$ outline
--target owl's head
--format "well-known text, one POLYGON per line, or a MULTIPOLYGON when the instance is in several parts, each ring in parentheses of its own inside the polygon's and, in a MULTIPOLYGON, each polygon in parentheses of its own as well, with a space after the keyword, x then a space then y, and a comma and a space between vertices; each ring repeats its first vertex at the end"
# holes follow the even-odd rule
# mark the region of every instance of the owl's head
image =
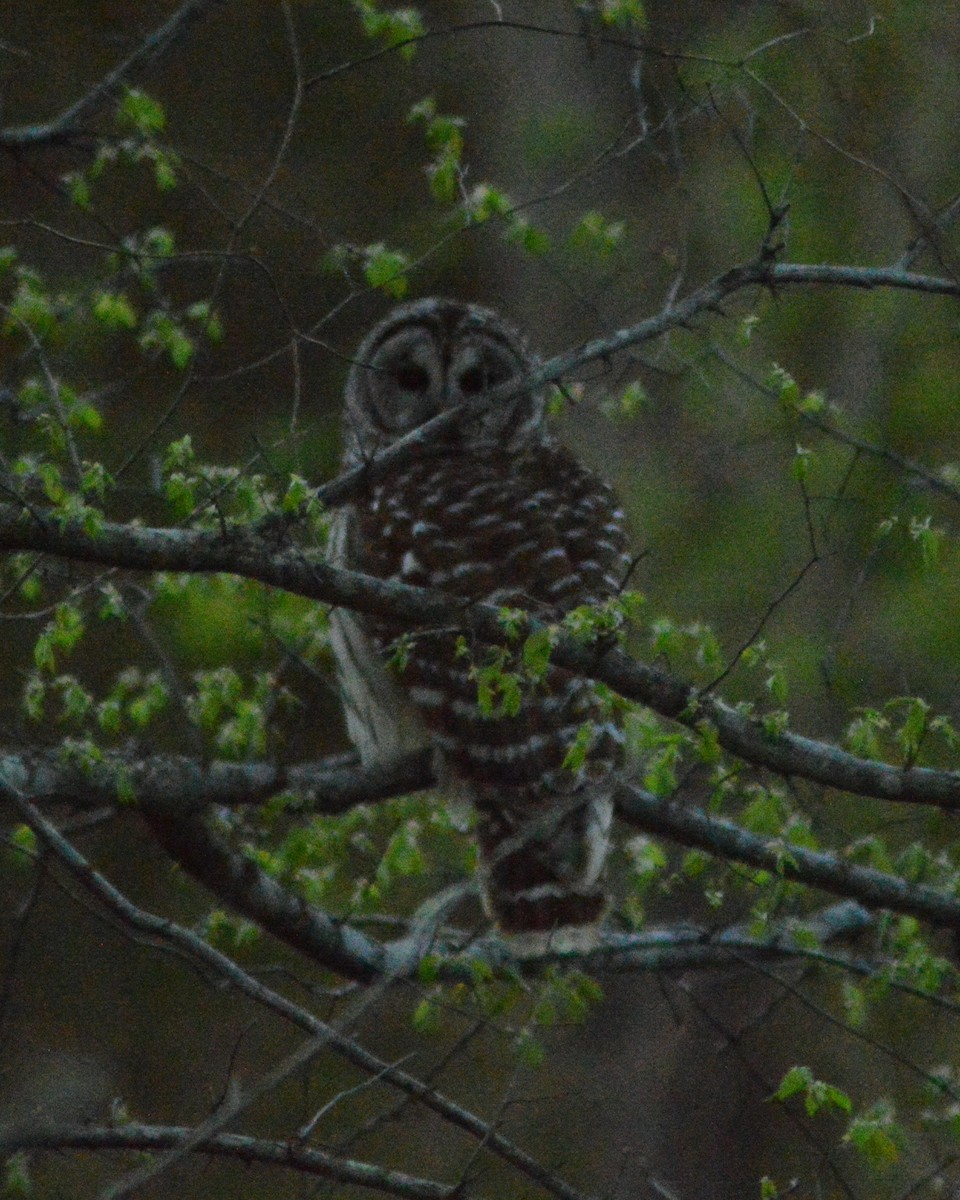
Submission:
MULTIPOLYGON (((351 464, 377 452, 431 418, 470 399, 529 374, 535 363, 520 332, 492 310, 451 300, 430 298, 398 306, 366 336, 358 349, 346 383, 345 458, 351 464)), ((516 453, 547 440, 543 422, 543 390, 522 393, 457 423, 449 438, 467 451, 495 447, 516 453)))

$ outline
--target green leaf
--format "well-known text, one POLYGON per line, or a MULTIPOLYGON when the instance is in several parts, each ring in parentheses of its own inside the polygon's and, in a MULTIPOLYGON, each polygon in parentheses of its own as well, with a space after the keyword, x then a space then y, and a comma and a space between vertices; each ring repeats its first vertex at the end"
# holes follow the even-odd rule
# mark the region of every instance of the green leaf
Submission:
POLYGON ((789 713, 784 710, 778 710, 762 715, 761 720, 761 725, 765 734, 772 739, 777 739, 786 731, 789 725, 789 713))
POLYGON ((773 700, 782 705, 788 700, 788 686, 785 673, 781 667, 770 664, 772 672, 766 680, 765 685, 773 700))
POLYGON ((788 370, 774 363, 765 382, 767 386, 777 393, 780 403, 787 409, 796 410, 799 406, 802 397, 799 386, 788 370))
POLYGON ((537 630, 526 638, 523 646, 522 655, 524 667, 528 676, 535 681, 541 680, 547 672, 553 647, 555 643, 557 632, 556 627, 548 626, 537 630))
POLYGON ((773 1098, 782 1102, 805 1091, 812 1085, 814 1077, 809 1067, 803 1066, 794 1066, 785 1074, 773 1098))
POLYGON ((535 1069, 541 1066, 545 1059, 545 1052, 541 1044, 527 1031, 523 1031, 516 1040, 516 1051, 519 1061, 528 1067, 535 1069))
POLYGON ((625 843, 624 850, 628 857, 632 868, 634 888, 644 891, 653 883, 658 875, 667 867, 669 860, 661 845, 646 835, 636 835, 625 843))
POLYGON ((411 40, 422 36, 425 30, 419 11, 413 8, 401 8, 384 12, 379 10, 373 0, 352 0, 353 6, 361 18, 364 30, 369 37, 381 39, 390 47, 399 47, 400 55, 409 60, 415 51, 415 44, 409 44, 411 40))
MULTIPOLYGON (((29 719, 36 721, 42 720, 47 689, 47 684, 40 674, 32 673, 28 676, 24 689, 22 701, 24 710, 29 719)), ((51 671, 56 668, 48 638, 47 646, 38 656, 43 661, 37 661, 38 653, 35 646, 34 653, 34 659, 38 669, 51 671)))
POLYGON ((546 996, 541 998, 535 1003, 532 1014, 532 1018, 535 1023, 543 1027, 550 1027, 556 1024, 558 1017, 556 1006, 550 997, 546 996))
POLYGON ((792 464, 792 472, 793 478, 799 482, 806 482, 809 476, 810 470, 810 465, 813 458, 813 452, 798 444, 796 444, 794 458, 792 464))
POLYGON ((64 718, 75 723, 81 723, 93 707, 93 696, 83 688, 76 679, 71 676, 64 676, 60 681, 61 699, 64 718))
POLYGON ((816 414, 824 411, 827 406, 826 398, 822 392, 818 391, 811 391, 802 398, 798 406, 798 410, 802 413, 811 413, 816 414))
POLYGON ((710 862, 709 856, 703 851, 694 849, 689 851, 682 860, 681 869, 684 875, 690 879, 698 879, 707 869, 710 862))
POLYGON ((189 364, 194 352, 194 343, 176 320, 166 312, 155 310, 144 321, 139 343, 144 350, 159 349, 166 352, 174 366, 182 370, 189 364))
POLYGON ((460 160, 458 155, 445 151, 427 166, 427 171, 432 195, 439 201, 447 203, 453 201, 457 194, 460 175, 460 160))
POLYGON ((10 845, 16 849, 32 856, 37 853, 37 838, 33 830, 27 825, 21 824, 14 827, 9 836, 10 845))
POLYGON ((132 126, 145 135, 160 133, 165 126, 166 120, 164 109, 158 102, 139 89, 127 89, 118 108, 118 117, 122 123, 132 126))
POLYGON ((103 417, 100 411, 92 404, 78 403, 70 406, 67 423, 70 428, 84 431, 90 433, 99 433, 103 427, 103 417))
POLYGON ((396 875, 408 877, 422 875, 426 868, 426 861, 418 843, 419 827, 417 822, 408 822, 397 831, 390 840, 384 854, 380 865, 384 875, 384 882, 388 882, 390 878, 396 875))
POLYGON ((120 701, 114 698, 109 698, 97 705, 96 716, 99 727, 106 733, 113 735, 119 734, 122 728, 122 707, 120 701))
POLYGON ((517 242, 530 256, 541 257, 549 251, 551 244, 549 236, 546 232, 532 225, 524 218, 517 218, 509 224, 505 235, 509 241, 517 242))
POLYGON ((403 298, 408 289, 408 281, 405 274, 409 266, 409 259, 404 253, 387 249, 383 242, 366 247, 364 273, 367 282, 371 287, 380 289, 397 299, 403 298))
POLYGON ((864 989, 850 980, 844 980, 842 986, 842 1002, 847 1022, 855 1029, 860 1029, 865 1025, 868 1011, 867 999, 864 989))
POLYGON ((562 764, 562 769, 575 772, 581 769, 594 742, 595 730, 593 723, 588 722, 581 724, 572 743, 568 749, 562 764))
POLYGON ((180 439, 170 443, 166 448, 163 467, 165 473, 191 466, 195 460, 195 453, 193 449, 191 436, 188 434, 180 439))
POLYGON ((939 559, 941 546, 944 536, 944 529, 932 526, 932 517, 928 515, 924 520, 913 516, 909 524, 909 533, 920 549, 922 565, 926 569, 932 568, 939 559))
POLYGON ((646 16, 644 6, 641 0, 600 0, 600 15, 604 23, 615 26, 628 31, 632 28, 643 29, 646 23, 646 16))
POLYGON ((9 316, 3 328, 9 333, 21 324, 31 330, 38 338, 42 338, 53 331, 57 318, 56 306, 51 296, 42 290, 39 278, 23 276, 8 306, 9 316))
POLYGON ((571 246, 578 249, 590 251, 602 259, 608 258, 624 239, 626 227, 622 221, 610 221, 597 211, 590 211, 585 214, 570 235, 569 240, 571 246))
POLYGON ((3 1197, 31 1197, 35 1193, 29 1171, 29 1158, 26 1152, 17 1152, 8 1159, 5 1165, 3 1184, 3 1197))
POLYGON ((878 734, 889 727, 889 720, 878 711, 873 709, 864 709, 851 722, 846 731, 846 741, 849 747, 854 753, 869 758, 880 759, 882 755, 878 734))
POLYGON ((739 339, 743 345, 748 345, 752 339, 753 334, 760 320, 759 316, 753 314, 749 314, 743 318, 740 326, 739 339))
POLYGON ((175 250, 175 241, 173 233, 168 229, 159 226, 152 228, 145 233, 141 241, 141 252, 150 257, 163 259, 171 257, 175 250))
POLYGON ((153 157, 154 167, 154 177, 156 185, 159 191, 164 192, 170 191, 176 187, 177 179, 175 167, 177 161, 172 154, 158 151, 153 157))
POLYGON ((842 1139, 863 1155, 870 1165, 876 1169, 886 1168, 898 1160, 906 1140, 904 1131, 895 1121, 892 1107, 888 1102, 880 1101, 865 1113, 853 1119, 842 1139))
POLYGON ((434 954, 427 954, 420 961, 417 968, 417 979, 423 984, 430 984, 436 981, 439 974, 440 960, 438 956, 434 954))
POLYGON ((928 730, 931 710, 930 705, 919 697, 906 698, 906 713, 900 726, 895 733, 895 739, 908 764, 912 764, 916 758, 928 730))
POLYGON ((416 1006, 411 1018, 414 1029, 423 1034, 431 1034, 437 1032, 440 1026, 440 1012, 439 1007, 433 999, 425 998, 416 1006))
POLYGON ((60 178, 72 203, 83 211, 89 207, 91 196, 90 186, 87 178, 81 171, 68 173, 60 178))
POLYGON ((852 1111, 852 1102, 847 1094, 835 1086, 815 1078, 808 1066, 795 1066, 786 1073, 772 1099, 782 1102, 799 1095, 803 1095, 805 1111, 810 1118, 823 1109, 836 1109, 848 1114, 852 1111))
POLYGON ((499 609, 498 618, 500 624, 508 641, 514 641, 528 622, 528 615, 524 609, 503 606, 499 609))
POLYGON ((428 126, 436 116, 436 102, 432 96, 427 96, 410 106, 406 117, 407 123, 425 122, 428 126))
MULTIPOLYGON (((108 489, 113 486, 114 480, 101 462, 85 462, 81 481, 81 489, 85 495, 91 495, 103 500, 108 489)), ((98 411, 96 415, 102 426, 102 418, 98 411)))
POLYGON ((469 220, 478 223, 482 223, 494 216, 507 216, 513 208, 513 202, 507 194, 485 183, 476 185, 472 190, 465 205, 465 214, 469 220))
POLYGON ((648 402, 648 395, 639 380, 634 380, 625 388, 620 397, 620 410, 622 415, 627 418, 632 418, 641 412, 648 402))
POLYGON ((294 515, 300 512, 302 508, 308 504, 314 494, 314 490, 302 476, 296 475, 291 475, 281 502, 281 508, 284 513, 294 515))
POLYGON ((137 315, 128 297, 124 294, 102 291, 95 294, 92 309, 95 318, 111 330, 120 329, 134 329, 137 324, 137 315))

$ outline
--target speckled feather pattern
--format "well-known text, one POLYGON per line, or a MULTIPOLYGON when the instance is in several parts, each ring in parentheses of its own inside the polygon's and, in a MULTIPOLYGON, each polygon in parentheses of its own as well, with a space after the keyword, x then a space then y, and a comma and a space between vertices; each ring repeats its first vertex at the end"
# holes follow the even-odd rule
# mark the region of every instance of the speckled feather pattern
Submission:
MULTIPOLYGON (((478 810, 481 851, 489 866, 490 904, 504 929, 549 928, 596 919, 605 904, 597 882, 605 855, 610 803, 604 786, 618 760, 619 736, 604 716, 592 684, 553 666, 534 690, 526 691, 518 715, 489 718, 480 713, 469 661, 455 657, 455 631, 417 631, 399 683, 416 706, 447 769, 467 790, 478 810), (596 722, 596 737, 584 767, 575 773, 561 765, 583 722, 596 722)), ((381 482, 354 512, 350 559, 357 568, 380 577, 448 591, 462 597, 524 608, 548 621, 581 604, 595 604, 617 593, 627 570, 622 513, 611 490, 557 445, 544 445, 528 456, 507 460, 501 455, 451 454, 416 463, 381 482)), ((397 635, 406 631, 382 622, 369 622, 369 631, 382 655, 388 656, 397 635)))
MULTIPOLYGON (((365 764, 383 761, 427 746, 434 749, 441 789, 451 802, 470 801, 476 812, 484 904, 503 930, 526 938, 531 945, 564 929, 587 934, 607 904, 602 880, 612 814, 611 789, 621 740, 591 682, 551 666, 542 680, 523 689, 519 714, 494 716, 481 713, 471 666, 485 663, 490 647, 470 644, 468 656, 457 656, 458 629, 412 629, 337 609, 331 616, 331 642, 338 665, 348 730, 365 764), (573 771, 562 764, 583 725, 590 727, 592 742, 584 764, 573 771), (410 645, 400 673, 385 666, 402 634, 410 645)), ((459 597, 525 609, 550 622, 578 605, 599 603, 617 593, 627 573, 623 517, 612 491, 551 437, 545 425, 543 393, 521 388, 468 412, 431 441, 409 465, 398 466, 334 515, 330 560, 390 580, 435 588, 459 597)), ((433 297, 400 306, 370 331, 358 349, 345 392, 345 465, 356 466, 432 418, 530 374, 535 361, 519 331, 496 313, 478 306, 433 297)))

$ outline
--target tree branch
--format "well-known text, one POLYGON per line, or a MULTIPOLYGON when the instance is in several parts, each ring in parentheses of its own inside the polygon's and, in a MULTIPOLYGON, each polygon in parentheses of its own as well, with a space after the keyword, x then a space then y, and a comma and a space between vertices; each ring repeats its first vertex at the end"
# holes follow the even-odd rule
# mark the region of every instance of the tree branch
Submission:
MULTIPOLYGON (((186 816, 178 814, 169 793, 140 797, 140 808, 170 855, 200 883, 279 940, 349 978, 368 981, 378 977, 410 978, 425 953, 439 953, 438 978, 470 980, 469 959, 475 956, 514 966, 510 949, 497 938, 473 942, 465 955, 427 926, 393 942, 380 943, 307 904, 220 837, 191 811, 202 799, 194 792, 186 816)), ((934 926, 960 930, 960 902, 946 893, 874 869, 851 864, 834 855, 760 837, 730 823, 623 782, 615 794, 617 816, 637 829, 705 850, 715 857, 759 867, 804 885, 871 906, 918 916, 934 926)), ((797 952, 788 937, 745 941, 743 933, 730 931, 706 937, 698 930, 694 947, 679 929, 630 934, 609 934, 593 952, 572 955, 550 951, 523 960, 527 970, 570 956, 584 966, 650 970, 729 964, 728 939, 736 937, 738 947, 783 955, 797 952)), ((343 811, 342 796, 349 791, 360 802, 430 786, 433 779, 424 756, 414 756, 397 766, 390 789, 388 772, 370 772, 374 785, 383 790, 378 797, 362 794, 367 773, 357 766, 352 785, 345 787, 345 769, 338 758, 330 776, 334 782, 333 812, 343 811)), ((329 812, 322 790, 324 763, 294 767, 284 774, 307 782, 314 799, 303 807, 320 812, 329 812)), ((17 760, 10 756, 0 762, 0 794, 13 798, 22 794, 11 780, 28 781, 9 766, 17 760)), ((851 908, 842 929, 825 930, 824 937, 856 932, 863 922, 851 908)), ((58 794, 52 774, 46 774, 47 796, 63 800, 71 796, 71 789, 58 794)), ((177 759, 189 780, 197 777, 199 766, 177 759)), ((217 788, 215 803, 230 803, 230 797, 217 788)), ((256 763, 248 769, 259 783, 262 769, 256 763)), ((175 776, 166 770, 157 775, 175 786, 175 776)))
MULTIPOLYGON (((306 1175, 316 1176, 416 1200, 442 1200, 455 1194, 456 1187, 357 1160, 341 1158, 292 1140, 276 1141, 233 1133, 219 1133, 201 1138, 195 1149, 200 1153, 233 1159, 245 1163, 285 1167, 306 1175)), ((194 1136, 192 1129, 175 1126, 156 1126, 134 1123, 116 1127, 64 1125, 33 1127, 14 1126, 0 1132, 0 1151, 31 1150, 136 1151, 150 1153, 174 1149, 194 1136)))
MULTIPOLYGON (((410 628, 460 628, 496 645, 506 640, 498 607, 483 603, 471 604, 443 592, 386 581, 332 566, 297 549, 277 548, 276 543, 241 530, 227 536, 212 531, 157 528, 107 523, 93 536, 76 524, 59 524, 50 513, 26 512, 10 504, 0 504, 0 550, 32 550, 78 561, 146 571, 230 572, 315 599, 406 624, 410 628)), ((921 767, 902 768, 852 755, 833 745, 788 732, 772 735, 759 719, 747 716, 720 700, 659 669, 634 660, 618 650, 603 645, 585 644, 562 634, 552 653, 553 662, 579 675, 601 681, 626 698, 646 705, 661 715, 695 730, 703 721, 714 727, 723 748, 754 765, 851 793, 900 802, 927 804, 950 810, 960 808, 960 774, 921 767)), ((530 632, 542 627, 530 617, 530 632)))
POLYGON ((199 817, 171 819, 146 810, 145 816, 163 848, 178 863, 236 911, 252 919, 299 952, 340 975, 366 983, 391 975, 406 976, 411 972, 400 944, 392 955, 389 948, 346 923, 336 920, 282 885, 249 858, 229 846, 199 817))
POLYGON ((127 80, 137 69, 169 48, 185 31, 188 25, 205 15, 206 11, 223 0, 187 0, 165 23, 149 34, 129 56, 116 66, 87 93, 49 122, 27 125, 0 130, 0 148, 20 150, 64 142, 81 132, 80 123, 106 99, 115 96, 119 85, 127 80))
POLYGON ((118 805, 120 797, 129 793, 138 807, 160 815, 184 818, 216 805, 235 807, 259 804, 285 791, 297 796, 290 810, 336 815, 362 803, 369 803, 427 788, 434 782, 427 751, 386 766, 361 768, 354 754, 344 754, 317 761, 289 765, 254 762, 207 761, 182 755, 152 755, 139 757, 129 752, 107 752, 101 762, 80 767, 55 750, 33 754, 0 753, 0 781, 39 801, 52 800, 88 809, 104 805, 118 805))
POLYGON ((960 930, 960 900, 945 892, 870 868, 847 863, 834 855, 810 850, 782 840, 759 837, 730 822, 625 785, 616 790, 617 812, 621 818, 645 832, 659 834, 685 845, 699 847, 718 857, 761 868, 782 877, 878 908, 917 916, 937 927, 960 930))
POLYGON ((8 788, 6 795, 28 825, 69 875, 120 921, 122 928, 132 934, 143 935, 183 956, 188 961, 202 967, 237 990, 313 1036, 325 1040, 331 1049, 366 1073, 377 1076, 484 1144, 485 1148, 561 1200, 589 1200, 585 1196, 470 1111, 408 1073, 376 1057, 350 1037, 269 988, 193 932, 169 920, 140 909, 95 870, 27 798, 8 788))
POLYGON ((429 450, 440 434, 454 427, 464 417, 512 399, 526 391, 537 390, 590 364, 651 341, 674 329, 687 327, 704 313, 716 312, 726 298, 751 286, 774 288, 779 285, 830 285, 869 289, 881 287, 960 297, 960 283, 950 279, 916 274, 894 267, 862 267, 822 264, 776 264, 763 254, 751 262, 734 267, 699 288, 677 303, 668 305, 657 314, 607 336, 593 339, 570 351, 552 357, 522 380, 510 382, 447 410, 411 431, 362 465, 349 469, 317 490, 318 498, 329 507, 339 505, 395 468, 429 450))

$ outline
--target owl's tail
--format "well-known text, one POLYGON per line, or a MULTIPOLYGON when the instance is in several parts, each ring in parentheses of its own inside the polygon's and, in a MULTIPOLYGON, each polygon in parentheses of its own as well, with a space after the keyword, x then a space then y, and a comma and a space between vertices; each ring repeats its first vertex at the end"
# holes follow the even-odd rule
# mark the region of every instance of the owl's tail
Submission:
POLYGON ((538 954, 551 950, 586 949, 598 943, 597 927, 609 904, 601 877, 609 845, 613 803, 609 794, 575 792, 561 796, 546 796, 526 790, 507 796, 502 789, 475 797, 484 905, 517 954, 538 954))

